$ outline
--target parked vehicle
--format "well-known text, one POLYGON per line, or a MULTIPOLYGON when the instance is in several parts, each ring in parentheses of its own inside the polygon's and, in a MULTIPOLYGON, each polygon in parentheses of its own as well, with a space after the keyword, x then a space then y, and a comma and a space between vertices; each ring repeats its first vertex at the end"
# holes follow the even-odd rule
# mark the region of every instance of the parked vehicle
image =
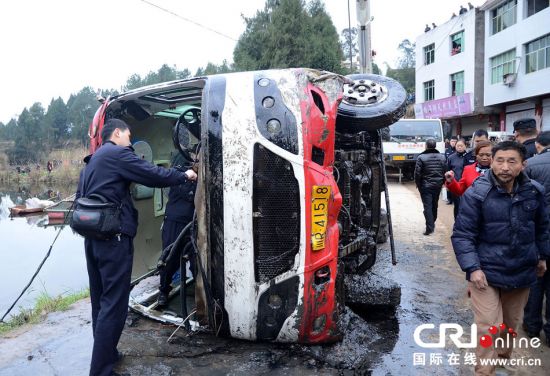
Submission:
POLYGON ((411 180, 413 179, 414 169, 418 155, 424 151, 427 139, 434 139, 436 142, 436 149, 442 153, 445 153, 445 145, 443 135, 443 128, 440 119, 401 119, 389 127, 389 131, 384 132, 383 147, 385 162, 387 166, 398 168, 405 178, 411 180))
MULTIPOLYGON (((104 100, 90 125, 91 153, 101 145, 100 130, 107 119, 115 117, 130 123, 138 155, 158 165, 167 166, 174 153, 181 153, 192 162, 191 153, 199 152, 200 158, 198 185, 195 199, 196 219, 190 231, 199 259, 194 302, 198 321, 209 326, 214 332, 249 340, 269 340, 285 342, 319 343, 339 340, 338 316, 343 297, 343 273, 364 273, 376 261, 376 244, 381 222, 381 192, 384 188, 383 160, 379 130, 398 120, 404 113, 406 94, 400 84, 390 78, 373 75, 354 75, 346 77, 331 73, 302 68, 225 74, 181 80, 140 88, 104 100)), ((136 284, 130 303, 131 308, 158 320, 181 323, 186 311, 176 313, 178 306, 162 311, 156 309, 156 279, 147 287, 140 286, 155 270, 161 250, 160 228, 166 203, 166 190, 134 185, 132 191, 140 221, 135 247, 133 278, 136 284)), ((172 290, 173 301, 187 296, 172 290)))

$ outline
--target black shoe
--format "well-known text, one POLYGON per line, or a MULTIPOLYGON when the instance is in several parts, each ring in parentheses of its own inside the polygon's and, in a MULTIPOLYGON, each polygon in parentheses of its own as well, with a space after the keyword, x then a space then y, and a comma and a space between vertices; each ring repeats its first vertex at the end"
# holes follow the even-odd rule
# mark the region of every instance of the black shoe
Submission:
POLYGON ((435 231, 431 230, 432 231, 427 230, 423 233, 423 235, 427 235, 426 236, 431 234, 435 231))
POLYGON ((168 304, 168 294, 166 293, 160 292, 158 297, 157 302, 158 307, 166 307, 168 304))
POLYGON ((540 334, 540 330, 538 333, 533 331, 530 331, 525 324, 526 323, 522 323, 522 328, 526 333, 526 334, 529 338, 533 338, 537 337, 538 338, 540 334))

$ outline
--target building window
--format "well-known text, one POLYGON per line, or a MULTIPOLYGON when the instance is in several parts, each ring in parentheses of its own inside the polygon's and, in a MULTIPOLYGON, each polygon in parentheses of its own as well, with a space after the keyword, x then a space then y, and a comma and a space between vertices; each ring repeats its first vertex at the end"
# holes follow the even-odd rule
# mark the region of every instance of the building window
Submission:
POLYGON ((433 43, 423 48, 424 52, 424 61, 425 65, 428 65, 434 63, 435 57, 435 44, 433 43))
POLYGON ((455 55, 460 53, 463 52, 464 48, 464 31, 461 31, 457 33, 450 36, 451 40, 451 55, 455 55))
POLYGON ((491 58, 491 83, 493 84, 503 82, 503 75, 508 74, 515 73, 516 67, 516 56, 515 48, 506 52, 491 58))
POLYGON ((516 23, 517 4, 517 0, 511 0, 506 2, 500 6, 496 8, 491 11, 492 23, 492 34, 495 34, 511 26, 516 23))
POLYGON ((424 82, 424 101, 430 101, 435 99, 435 89, 434 80, 429 80, 431 81, 424 82))
POLYGON ((527 0, 527 17, 531 16, 546 8, 550 6, 550 1, 548 0, 527 0))
POLYGON ((451 96, 455 96, 459 95, 464 94, 464 72, 462 71, 463 72, 458 72, 453 74, 450 76, 451 80, 451 96))
POLYGON ((531 73, 536 71, 550 67, 550 33, 549 35, 544 36, 525 45, 526 61, 526 73, 531 73))

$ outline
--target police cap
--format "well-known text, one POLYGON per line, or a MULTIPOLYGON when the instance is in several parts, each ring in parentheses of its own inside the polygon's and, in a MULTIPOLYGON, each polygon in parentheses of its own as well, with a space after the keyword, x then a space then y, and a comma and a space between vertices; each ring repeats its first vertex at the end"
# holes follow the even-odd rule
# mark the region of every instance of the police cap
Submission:
POLYGON ((518 130, 527 129, 535 129, 536 127, 536 123, 535 119, 531 118, 523 118, 525 119, 520 119, 515 121, 513 124, 514 132, 518 130))

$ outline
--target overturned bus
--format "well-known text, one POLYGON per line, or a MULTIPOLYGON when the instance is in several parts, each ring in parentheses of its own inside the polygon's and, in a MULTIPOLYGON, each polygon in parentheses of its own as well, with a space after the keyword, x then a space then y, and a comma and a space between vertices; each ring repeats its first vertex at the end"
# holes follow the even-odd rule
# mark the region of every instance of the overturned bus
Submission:
POLYGON ((193 245, 190 257, 197 257, 196 281, 182 268, 180 279, 172 282, 182 288, 172 290, 170 307, 160 310, 156 304, 158 278, 155 274, 161 248, 160 230, 168 191, 133 184, 131 192, 140 216, 136 239, 130 308, 155 319, 178 324, 192 316, 193 321, 218 333, 241 339, 310 343, 332 342, 339 339, 338 318, 343 302, 343 274, 348 273, 365 273, 376 261, 376 240, 382 234, 384 217, 380 198, 385 185, 380 129, 392 124, 403 115, 406 95, 400 84, 390 78, 373 75, 344 76, 310 69, 283 69, 218 75, 181 80, 145 87, 104 99, 90 126, 91 153, 101 145, 100 130, 108 118, 120 118, 131 126, 135 150, 141 157, 159 165, 168 166, 175 153, 182 153, 192 163, 193 152, 199 156, 199 175, 195 203, 196 216, 190 230, 193 245))

